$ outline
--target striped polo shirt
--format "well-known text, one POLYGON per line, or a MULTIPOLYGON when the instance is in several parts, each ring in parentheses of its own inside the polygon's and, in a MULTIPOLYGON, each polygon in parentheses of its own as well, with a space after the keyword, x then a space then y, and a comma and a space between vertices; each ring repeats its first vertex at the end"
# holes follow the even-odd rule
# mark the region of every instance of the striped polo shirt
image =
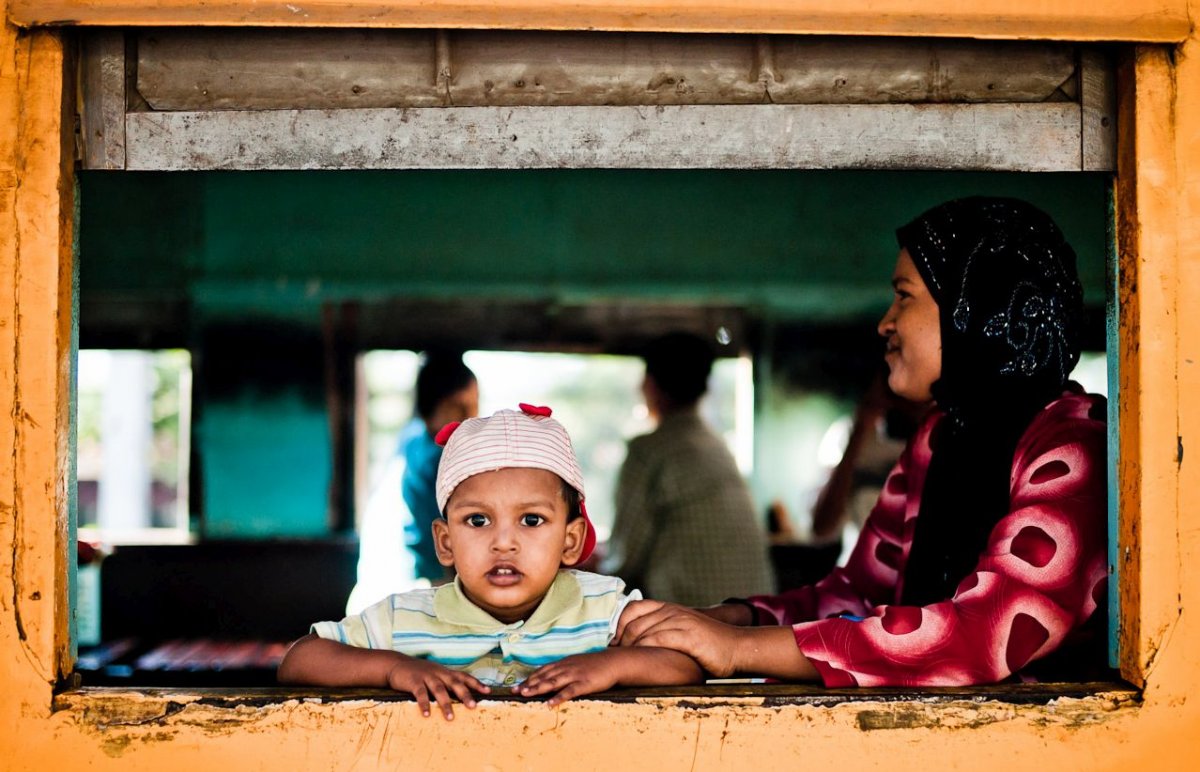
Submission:
POLYGON ((624 594, 624 582, 618 578, 561 568, 543 600, 529 619, 505 625, 471 602, 464 594, 458 580, 440 587, 416 590, 391 596, 340 622, 317 622, 310 630, 320 637, 363 648, 388 649, 470 673, 486 685, 510 687, 521 682, 538 667, 571 655, 605 650, 614 635, 621 612, 629 601, 641 599, 640 591, 624 594))

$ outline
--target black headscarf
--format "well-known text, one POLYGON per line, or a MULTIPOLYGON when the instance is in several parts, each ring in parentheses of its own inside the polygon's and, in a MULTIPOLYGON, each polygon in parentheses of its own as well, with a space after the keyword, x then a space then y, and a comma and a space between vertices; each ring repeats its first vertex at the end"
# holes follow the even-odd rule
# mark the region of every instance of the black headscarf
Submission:
POLYGON ((905 570, 901 602, 910 605, 924 605, 951 597, 958 583, 974 569, 994 525, 1008 512, 1011 468, 1017 442, 1037 412, 1058 397, 1078 360, 1083 295, 1075 265, 1075 254, 1052 219, 1038 208, 1017 199, 974 197, 944 203, 897 230, 897 241, 909 253, 939 307, 942 354, 941 376, 931 389, 936 403, 946 414, 932 437, 933 455, 927 474, 911 552, 905 570))

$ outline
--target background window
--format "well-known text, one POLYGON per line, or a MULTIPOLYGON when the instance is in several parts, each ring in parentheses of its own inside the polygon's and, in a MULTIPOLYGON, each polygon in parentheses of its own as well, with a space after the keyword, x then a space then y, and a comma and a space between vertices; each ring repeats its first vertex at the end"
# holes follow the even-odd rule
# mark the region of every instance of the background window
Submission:
POLYGON ((111 543, 187 541, 189 528, 188 489, 190 442, 191 358, 185 350, 152 351, 87 349, 79 351, 77 442, 78 513, 81 538, 111 543))

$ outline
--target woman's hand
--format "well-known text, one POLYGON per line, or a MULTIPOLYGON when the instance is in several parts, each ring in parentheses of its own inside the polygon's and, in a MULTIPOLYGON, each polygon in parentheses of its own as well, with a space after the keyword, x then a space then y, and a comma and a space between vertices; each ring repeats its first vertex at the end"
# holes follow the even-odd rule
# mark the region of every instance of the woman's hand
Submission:
POLYGON ((728 677, 734 673, 736 665, 735 654, 739 647, 743 629, 717 620, 711 613, 723 607, 701 610, 657 601, 639 601, 628 604, 619 622, 614 643, 620 646, 656 647, 671 649, 688 654, 708 672, 718 677, 728 677))
POLYGON ((727 677, 740 673, 768 676, 790 680, 814 680, 820 677, 814 666, 799 650, 791 626, 742 627, 752 621, 748 607, 733 604, 697 609, 655 601, 641 601, 627 606, 627 614, 622 615, 614 641, 621 646, 669 648, 687 654, 715 677, 727 677))
POLYGON ((614 646, 619 641, 626 626, 638 618, 669 606, 676 609, 687 611, 694 611, 726 624, 737 626, 747 626, 755 623, 749 606, 738 603, 717 605, 695 609, 655 600, 637 600, 627 604, 620 617, 614 639, 614 646))
POLYGON ((430 716, 430 697, 438 704, 446 720, 453 720, 451 692, 470 710, 477 705, 472 692, 487 693, 491 690, 476 678, 464 672, 453 670, 431 661, 399 655, 400 657, 387 673, 387 685, 394 690, 409 693, 413 695, 423 716, 430 716))

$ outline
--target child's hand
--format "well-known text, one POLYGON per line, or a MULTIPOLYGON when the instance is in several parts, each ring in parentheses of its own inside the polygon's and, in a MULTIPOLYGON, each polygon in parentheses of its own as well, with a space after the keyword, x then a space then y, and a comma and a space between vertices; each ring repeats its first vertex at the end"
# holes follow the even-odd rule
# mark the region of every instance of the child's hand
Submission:
POLYGON ((446 720, 453 720, 450 691, 470 710, 477 706, 472 691, 486 694, 491 690, 476 678, 464 672, 452 670, 441 665, 427 660, 405 657, 394 664, 387 674, 387 685, 397 691, 408 692, 414 696, 423 716, 430 716, 430 696, 440 706, 446 720))
POLYGON ((611 688, 621 680, 622 662, 626 652, 614 649, 606 651, 574 655, 541 667, 514 690, 522 697, 532 697, 558 690, 547 702, 552 707, 575 697, 602 691, 611 688))

